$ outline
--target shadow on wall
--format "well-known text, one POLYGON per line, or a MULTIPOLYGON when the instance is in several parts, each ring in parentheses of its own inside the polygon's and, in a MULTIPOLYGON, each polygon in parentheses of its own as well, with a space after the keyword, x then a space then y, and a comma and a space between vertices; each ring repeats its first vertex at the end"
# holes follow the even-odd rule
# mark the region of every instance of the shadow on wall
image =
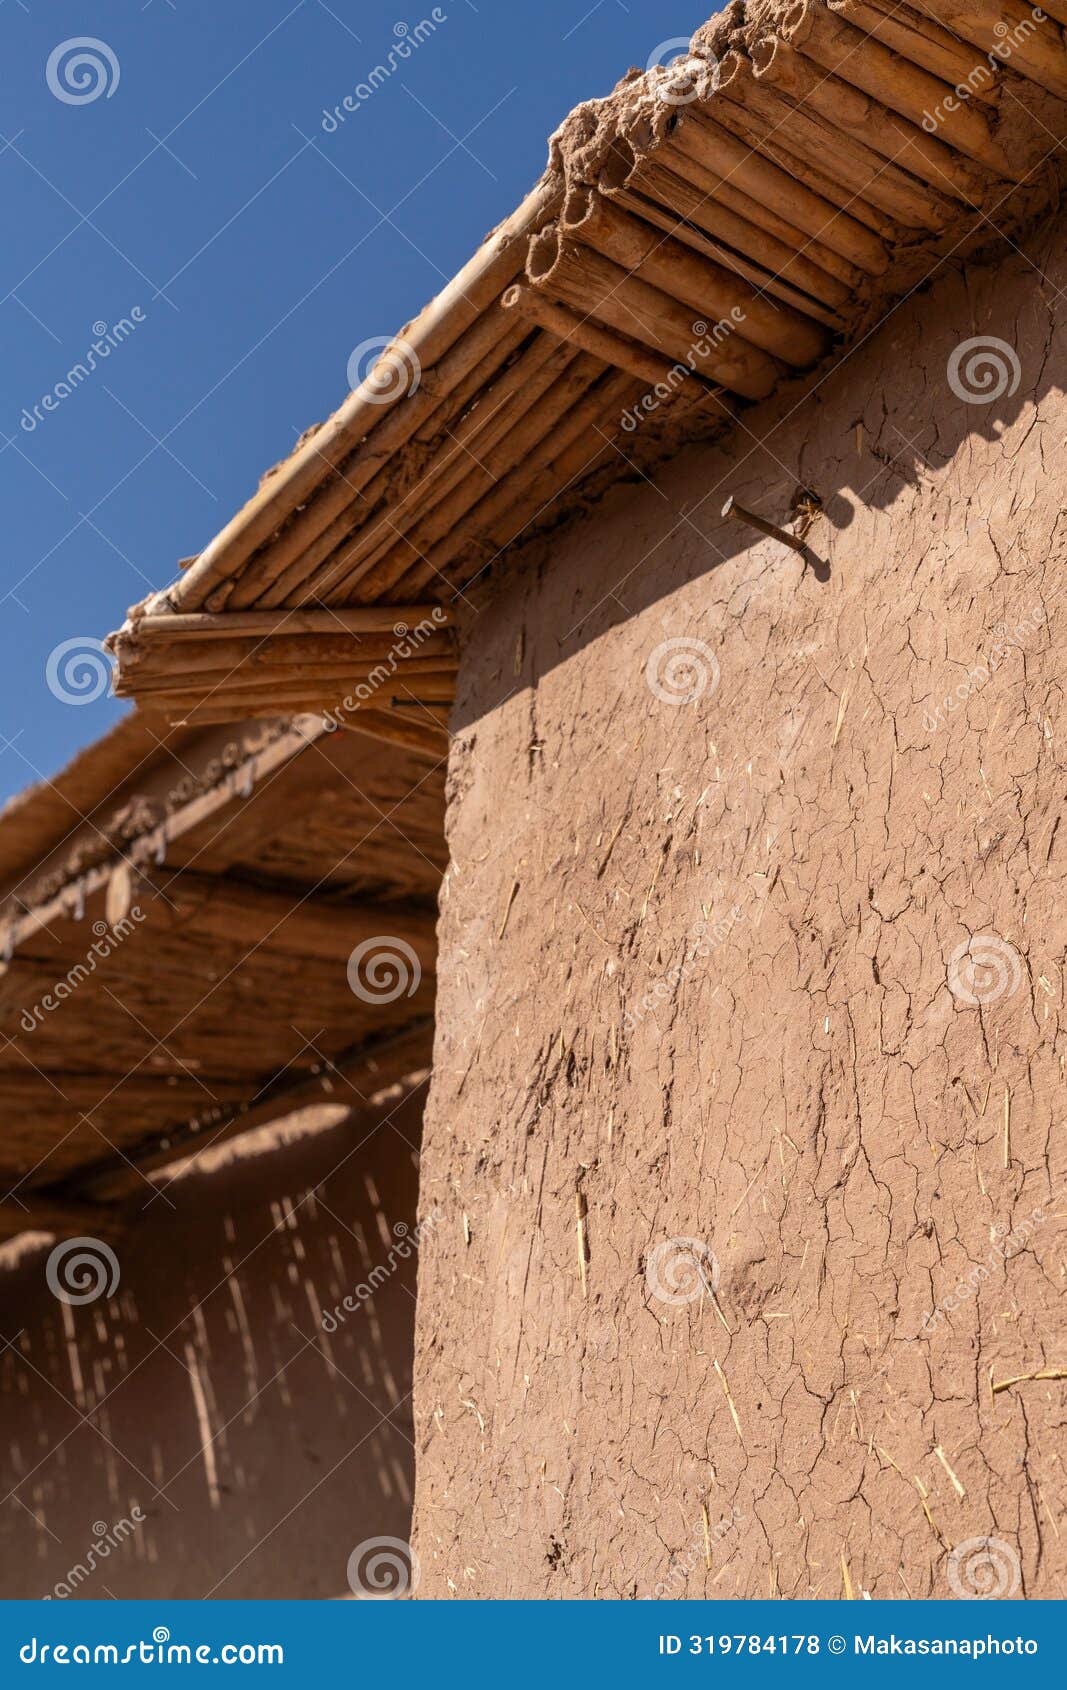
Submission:
POLYGON ((348 1596, 348 1556, 365 1539, 409 1536, 414 1464, 410 1415, 416 1253, 413 1244, 423 1088, 399 1103, 368 1113, 316 1108, 266 1130, 282 1137, 281 1147, 256 1155, 248 1143, 212 1155, 213 1168, 183 1173, 146 1207, 115 1250, 121 1279, 115 1294, 75 1306, 56 1298, 46 1280, 50 1241, 0 1277, 0 1390, 3 1400, 5 1474, 0 1519, 0 1590, 5 1598, 312 1598, 348 1596))
POLYGON ((679 452, 651 478, 637 469, 592 506, 590 526, 570 518, 562 527, 510 551, 499 581, 487 571, 487 593, 450 724, 455 735, 606 637, 606 663, 615 666, 610 636, 633 619, 647 616, 651 639, 649 682, 662 702, 686 702, 685 686, 707 687, 709 655, 734 623, 760 616, 773 628, 776 610, 792 614, 795 602, 832 603, 843 564, 855 560, 857 528, 889 546, 888 565, 899 555, 901 513, 910 511, 915 579, 939 592, 945 569, 968 573, 1024 544, 1012 500, 1012 458, 1024 445, 1026 421, 1046 396, 1067 389, 1067 359, 1055 330, 1067 259, 1061 221, 1043 225, 1020 249, 984 264, 945 261, 929 282, 905 296, 879 326, 816 373, 784 384, 772 399, 744 409, 725 438, 679 452), (524 630, 521 661, 515 654, 515 625, 562 545, 580 548, 586 539, 596 566, 571 570, 553 589, 553 624, 524 630), (727 499, 804 538, 804 556, 722 512, 727 499), (713 586, 701 617, 674 607, 672 598, 726 566, 727 587, 713 586), (936 503, 947 474, 956 478, 953 520, 936 503), (819 509, 808 523, 812 493, 819 509))

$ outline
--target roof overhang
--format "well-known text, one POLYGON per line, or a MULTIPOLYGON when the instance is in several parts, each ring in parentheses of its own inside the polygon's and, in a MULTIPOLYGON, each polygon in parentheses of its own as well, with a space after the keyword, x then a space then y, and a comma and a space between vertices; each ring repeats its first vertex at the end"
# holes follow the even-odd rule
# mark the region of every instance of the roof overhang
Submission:
POLYGON ((352 710, 440 722, 453 693, 451 635, 432 627, 424 647, 391 630, 438 604, 452 612, 508 550, 683 441, 727 430, 734 416, 786 382, 805 382, 877 324, 894 302, 953 261, 1010 238, 1057 199, 1067 81, 1067 0, 1030 11, 1001 0, 749 0, 705 24, 678 62, 625 78, 610 97, 577 107, 554 138, 544 179, 414 322, 407 325, 330 420, 314 430, 168 589, 136 607, 114 637, 118 689, 175 720, 237 719, 285 708, 335 709, 339 695, 353 695, 352 710))
POLYGON ((110 1236, 122 1223, 128 1206, 153 1200, 150 1172, 314 1100, 362 1106, 388 1088, 429 1069, 432 1045, 437 891, 443 864, 443 760, 439 729, 407 744, 376 745, 376 735, 331 733, 320 717, 184 731, 176 736, 137 717, 88 751, 55 780, 24 795, 0 817, 0 1111, 0 1238, 33 1229, 110 1236))

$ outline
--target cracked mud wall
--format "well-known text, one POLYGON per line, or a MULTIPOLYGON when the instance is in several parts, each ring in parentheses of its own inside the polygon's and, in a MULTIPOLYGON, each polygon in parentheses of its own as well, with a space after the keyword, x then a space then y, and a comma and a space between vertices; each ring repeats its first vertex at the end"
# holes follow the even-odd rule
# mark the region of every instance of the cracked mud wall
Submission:
POLYGON ((416 1542, 421 1597, 875 1596, 1064 1595, 1062 1227, 1064 758, 1062 697, 1067 240, 1061 227, 994 268, 947 271, 825 376, 748 412, 728 445, 694 448, 520 555, 468 629, 452 753, 435 1064, 424 1141, 419 1209, 447 1215, 422 1250, 416 1356, 416 1542), (807 541, 828 572, 718 515, 727 494, 781 523, 799 485, 823 500, 807 541), (994 335, 1004 382, 959 347, 994 335))

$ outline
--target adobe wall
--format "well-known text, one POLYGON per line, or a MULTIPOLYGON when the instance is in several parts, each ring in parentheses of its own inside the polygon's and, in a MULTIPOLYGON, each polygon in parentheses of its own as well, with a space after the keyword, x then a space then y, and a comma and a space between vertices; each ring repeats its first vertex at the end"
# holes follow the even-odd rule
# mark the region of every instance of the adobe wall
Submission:
POLYGON ((798 386, 747 416, 726 448, 695 448, 510 562, 468 634, 452 754, 435 1065, 424 1138, 420 1206, 450 1213, 422 1251, 416 1356, 416 1537, 423 1597, 906 1596, 1064 1595, 1063 1393, 1067 1346, 1057 1305, 1063 1205, 1063 783, 1065 251, 1063 228, 999 267, 953 272, 903 305, 804 400, 798 386), (824 500, 808 542, 828 572, 718 515, 727 494, 781 521, 800 482, 824 500), (975 335, 999 337, 1007 390, 991 404, 964 402, 948 381, 954 352, 975 335))
POLYGON ((395 1248, 414 1226, 421 1094, 373 1113, 317 1109, 269 1130, 292 1142, 251 1157, 246 1146, 208 1154, 216 1167, 168 1182, 115 1247, 121 1274, 116 1295, 76 1307, 58 1302, 45 1281, 49 1247, 32 1252, 0 1277, 0 1367, 4 1505, 0 1510, 0 1594, 5 1598, 300 1598, 349 1596, 348 1556, 368 1538, 408 1538, 414 1458, 410 1417, 415 1258, 395 1248), (354 1306, 324 1323, 347 1295, 354 1306))

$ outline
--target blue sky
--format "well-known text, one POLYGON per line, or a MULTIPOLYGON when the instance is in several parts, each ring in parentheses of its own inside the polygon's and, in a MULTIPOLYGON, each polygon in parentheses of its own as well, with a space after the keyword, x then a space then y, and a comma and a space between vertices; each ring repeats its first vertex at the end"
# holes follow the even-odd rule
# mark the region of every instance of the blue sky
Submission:
POLYGON ((0 494, 4 516, 0 688, 0 799, 52 774, 128 708, 101 692, 103 659, 89 646, 121 621, 128 605, 173 578, 178 559, 198 552, 308 424, 328 414, 344 396, 349 355, 362 340, 396 330, 430 298, 541 173, 547 135, 578 100, 606 92, 631 64, 645 65, 664 41, 690 33, 707 13, 646 0, 496 0, 359 0, 0 0, 5 81, 0 101, 0 182, 5 237, 0 322, 4 392, 0 437, 0 494), (331 130, 322 121, 420 22, 437 18, 395 73, 331 130), (68 391, 67 371, 94 364, 68 391))

